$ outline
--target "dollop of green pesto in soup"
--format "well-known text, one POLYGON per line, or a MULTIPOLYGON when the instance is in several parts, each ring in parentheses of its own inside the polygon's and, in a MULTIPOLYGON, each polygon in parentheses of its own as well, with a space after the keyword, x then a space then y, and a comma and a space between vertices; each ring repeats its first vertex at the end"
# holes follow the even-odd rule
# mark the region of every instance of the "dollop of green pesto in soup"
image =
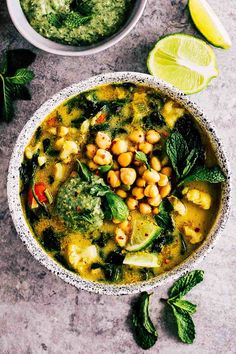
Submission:
POLYGON ((88 188, 89 186, 87 182, 83 181, 78 177, 68 179, 61 187, 58 192, 56 203, 56 213, 58 214, 59 218, 63 220, 68 228, 76 231, 87 232, 91 232, 102 226, 104 217, 101 207, 101 198, 99 197, 93 196, 88 193, 88 188))
POLYGON ((97 43, 104 38, 108 37, 117 32, 127 19, 133 4, 135 0, 80 0, 20 0, 21 5, 26 16, 31 26, 39 33, 45 37, 61 43, 72 45, 85 45, 97 43))

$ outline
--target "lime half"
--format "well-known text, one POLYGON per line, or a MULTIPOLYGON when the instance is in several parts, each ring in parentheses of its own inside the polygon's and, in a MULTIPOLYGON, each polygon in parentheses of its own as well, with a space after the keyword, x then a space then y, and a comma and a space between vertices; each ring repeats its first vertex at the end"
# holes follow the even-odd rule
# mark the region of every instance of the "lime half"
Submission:
POLYGON ((211 47, 201 40, 192 36, 183 34, 174 34, 165 37, 158 41, 155 46, 149 54, 147 62, 147 66, 150 73, 155 76, 168 82, 181 90, 187 94, 192 94, 200 91, 207 86, 211 79, 218 76, 218 72, 215 55, 211 47))
POLYGON ((150 245, 156 237, 157 238, 161 233, 161 228, 155 224, 154 220, 145 218, 141 215, 137 215, 134 220, 132 226, 132 233, 130 238, 130 242, 128 244, 126 248, 127 251, 132 252, 139 251, 144 249, 150 245))
POLYGON ((150 268, 159 267, 161 262, 157 254, 151 253, 127 253, 124 259, 123 264, 139 267, 145 267, 150 268))
POLYGON ((229 35, 225 29, 223 25, 215 13, 206 0, 189 0, 188 6, 193 21, 195 25, 205 38, 215 46, 224 48, 225 49, 229 48, 232 44, 229 35))

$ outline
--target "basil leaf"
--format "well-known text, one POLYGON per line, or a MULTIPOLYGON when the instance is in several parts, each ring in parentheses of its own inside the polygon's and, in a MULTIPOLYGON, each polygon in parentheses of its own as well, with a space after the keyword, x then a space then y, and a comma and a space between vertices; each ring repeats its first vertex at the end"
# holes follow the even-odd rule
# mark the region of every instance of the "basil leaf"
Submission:
POLYGON ((144 153, 140 151, 136 151, 135 157, 135 161, 136 160, 143 162, 150 171, 151 169, 151 168, 148 162, 147 157, 144 153))
POLYGON ((189 272, 185 275, 179 278, 168 291, 169 298, 172 298, 179 299, 185 295, 195 286, 203 280, 204 271, 202 270, 195 270, 190 272, 189 272))
POLYGON ((142 292, 133 308, 131 316, 132 326, 134 334, 134 337, 138 345, 143 349, 148 349, 152 347, 156 343, 158 336, 157 332, 150 318, 149 313, 149 299, 150 295, 146 292, 142 292))
POLYGON ((108 206, 108 207, 110 210, 112 218, 122 221, 126 220, 129 214, 128 208, 126 204, 123 200, 123 199, 119 197, 119 196, 112 192, 107 192, 105 195, 108 206))
POLYGON ((78 165, 78 172, 81 178, 86 181, 89 182, 91 181, 92 174, 91 172, 85 163, 81 163, 78 159, 77 161, 78 165))
POLYGON ((178 178, 180 178, 182 174, 182 165, 185 161, 189 153, 189 150, 186 142, 182 135, 179 132, 175 131, 169 137, 166 142, 166 152, 169 158, 178 178))
POLYGON ((190 314, 194 314, 196 311, 197 307, 198 306, 186 300, 178 299, 174 301, 168 300, 168 304, 173 305, 176 307, 177 307, 186 311, 190 314))
POLYGON ((176 322, 178 331, 178 335, 182 342, 189 344, 192 344, 194 339, 195 339, 195 326, 193 321, 189 313, 186 311, 174 305, 171 305, 176 322))
POLYGON ((211 183, 218 183, 223 182, 227 179, 219 166, 215 166, 211 168, 203 167, 199 167, 193 170, 191 174, 185 177, 179 184, 179 186, 185 183, 195 181, 205 181, 211 183))

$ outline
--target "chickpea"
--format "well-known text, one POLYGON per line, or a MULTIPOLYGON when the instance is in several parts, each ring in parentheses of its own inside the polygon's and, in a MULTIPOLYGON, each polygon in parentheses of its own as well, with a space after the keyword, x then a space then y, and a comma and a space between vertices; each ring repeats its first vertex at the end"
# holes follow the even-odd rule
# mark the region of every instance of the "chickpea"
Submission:
POLYGON ((152 208, 154 209, 152 211, 154 215, 160 214, 158 213, 160 212, 158 207, 154 207, 156 208, 152 208))
POLYGON ((158 182, 160 178, 159 173, 156 171, 152 169, 151 168, 151 172, 150 170, 146 170, 143 174, 142 178, 149 184, 154 184, 158 182))
POLYGON ((146 154, 150 153, 153 149, 153 145, 147 142, 142 142, 144 143, 140 143, 139 146, 139 150, 145 153, 146 154))
POLYGON ((169 180, 168 181, 168 177, 165 175, 161 173, 159 173, 160 178, 158 182, 158 185, 161 187, 163 187, 167 185, 169 180))
POLYGON ((166 197, 170 194, 171 190, 171 185, 169 181, 168 184, 164 186, 159 189, 160 197, 161 195, 162 199, 166 197))
POLYGON ((118 155, 120 154, 128 151, 128 145, 127 141, 120 139, 117 138, 112 141, 111 148, 112 152, 114 155, 118 155))
POLYGON ((136 183, 137 186, 140 187, 145 187, 146 185, 146 181, 145 180, 141 178, 137 178, 136 183))
POLYGON ((96 137, 95 141, 98 147, 102 149, 109 149, 109 148, 111 145, 111 140, 109 136, 105 133, 102 132, 98 132, 96 137))
POLYGON ((116 192, 117 195, 124 199, 125 198, 127 197, 127 192, 122 189, 118 189, 116 192))
POLYGON ((152 212, 152 208, 146 203, 140 203, 139 206, 139 210, 141 214, 146 215, 151 213, 152 212))
POLYGON ((141 130, 134 130, 129 136, 129 138, 132 142, 137 143, 141 143, 145 141, 145 135, 143 131, 141 130))
POLYGON ((144 198, 144 189, 140 187, 134 187, 132 190, 132 194, 135 198, 135 199, 139 200, 144 198))
POLYGON ((146 170, 147 170, 147 167, 144 165, 142 165, 142 166, 138 168, 138 172, 140 176, 141 174, 141 177, 146 170))
POLYGON ((124 183, 126 185, 132 185, 135 181, 137 175, 135 169, 131 168, 121 168, 120 171, 120 176, 122 183, 124 183))
POLYGON ((101 165, 106 165, 111 163, 112 161, 112 155, 107 151, 103 149, 98 149, 96 153, 96 154, 93 159, 96 164, 101 165))
POLYGON ((163 167, 161 171, 161 173, 169 177, 171 177, 172 173, 172 168, 170 167, 163 167))
POLYGON ((130 210, 134 210, 136 209, 138 205, 138 201, 135 199, 131 197, 130 196, 127 200, 127 205, 130 210))
POLYGON ((148 198, 148 203, 152 206, 156 207, 157 206, 161 203, 162 199, 159 193, 156 197, 152 198, 148 198))
POLYGON ((153 169, 159 172, 161 169, 161 163, 158 157, 154 156, 151 158, 150 164, 153 169))
POLYGON ((126 153, 121 153, 118 158, 118 163, 123 167, 127 167, 131 162, 133 157, 133 153, 131 152, 124 152, 126 153))
POLYGON ((119 224, 120 229, 122 229, 125 233, 129 233, 131 230, 131 225, 129 221, 127 220, 119 224))
POLYGON ((152 185, 147 185, 147 186, 144 191, 144 195, 147 197, 154 198, 158 196, 159 195, 159 191, 157 186, 154 184, 152 185))
POLYGON ((146 139, 148 143, 153 144, 157 143, 161 138, 160 134, 157 131, 153 130, 149 130, 146 135, 146 139))
POLYGON ((96 155, 97 149, 97 147, 93 144, 88 144, 86 147, 86 154, 89 158, 94 159, 92 158, 96 155))
POLYGON ((135 145, 131 145, 128 147, 128 151, 131 152, 136 152, 134 151, 138 150, 138 145, 137 144, 135 145))
POLYGON ((88 167, 93 171, 97 169, 98 169, 99 166, 93 161, 92 160, 88 162, 88 167))
POLYGON ((111 170, 108 172, 107 179, 108 183, 112 186, 111 187, 115 188, 120 186, 121 184, 121 182, 119 176, 119 171, 115 171, 111 170))

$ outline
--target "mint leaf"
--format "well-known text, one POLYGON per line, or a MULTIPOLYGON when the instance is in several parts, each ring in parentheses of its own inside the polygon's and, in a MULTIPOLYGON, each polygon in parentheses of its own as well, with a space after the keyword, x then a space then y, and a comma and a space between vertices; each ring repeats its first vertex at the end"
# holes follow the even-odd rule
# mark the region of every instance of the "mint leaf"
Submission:
POLYGON ((192 344, 194 339, 195 339, 195 326, 193 321, 189 313, 183 309, 174 305, 171 305, 176 322, 178 331, 178 335, 182 342, 189 344, 192 344))
POLYGON ((108 173, 106 172, 110 171, 113 166, 113 164, 109 164, 111 165, 107 165, 99 166, 98 168, 99 172, 103 174, 104 173, 108 173))
POLYGON ((89 169, 86 164, 82 163, 78 160, 77 159, 78 167, 78 172, 81 178, 86 181, 89 182, 91 181, 91 178, 92 174, 90 170, 89 169))
POLYGON ((12 84, 23 85, 27 84, 28 83, 34 78, 34 74, 33 71, 29 70, 25 68, 21 68, 23 69, 18 69, 14 75, 14 76, 8 78, 8 79, 12 84))
POLYGON ((211 183, 217 183, 224 182, 226 178, 224 174, 219 166, 215 166, 210 168, 204 167, 198 167, 192 171, 192 173, 184 178, 179 184, 179 186, 185 183, 195 181, 205 181, 211 183))
POLYGON ((185 275, 179 278, 168 291, 169 298, 173 299, 171 298, 179 299, 185 295, 195 286, 203 280, 204 271, 202 270, 195 270, 190 272, 189 272, 185 275))
POLYGON ((13 94, 11 86, 1 73, 0 72, 0 77, 2 81, 2 95, 1 99, 2 103, 1 102, 2 110, 2 116, 3 120, 8 121, 10 121, 12 117, 13 113, 13 107, 12 102, 13 94))
POLYGON ((179 132, 175 131, 169 137, 166 142, 166 152, 171 162, 172 166, 175 171, 178 178, 180 178, 182 174, 182 166, 186 159, 189 153, 188 145, 183 137, 179 132))
POLYGON ((152 347, 156 343, 158 336, 157 332, 150 318, 149 313, 149 299, 150 295, 146 292, 142 292, 132 310, 131 318, 134 335, 134 337, 138 345, 143 349, 148 349, 152 347))
POLYGON ((136 151, 135 157, 135 161, 136 160, 143 162, 150 171, 151 169, 151 168, 148 162, 147 157, 144 153, 140 151, 136 151))
POLYGON ((197 306, 198 305, 193 304, 190 302, 186 300, 176 299, 178 300, 167 300, 168 304, 173 305, 181 309, 186 311, 190 314, 194 314, 196 312, 197 306))
POLYGON ((198 158, 199 154, 197 149, 192 149, 190 153, 187 157, 186 161, 185 166, 182 173, 182 178, 188 174, 189 174, 192 169, 194 166, 198 158))
POLYGON ((126 220, 128 218, 129 212, 128 208, 126 204, 121 197, 120 197, 113 192, 111 191, 105 194, 107 205, 107 206, 110 210, 110 211, 112 218, 117 220, 122 221, 126 220))

